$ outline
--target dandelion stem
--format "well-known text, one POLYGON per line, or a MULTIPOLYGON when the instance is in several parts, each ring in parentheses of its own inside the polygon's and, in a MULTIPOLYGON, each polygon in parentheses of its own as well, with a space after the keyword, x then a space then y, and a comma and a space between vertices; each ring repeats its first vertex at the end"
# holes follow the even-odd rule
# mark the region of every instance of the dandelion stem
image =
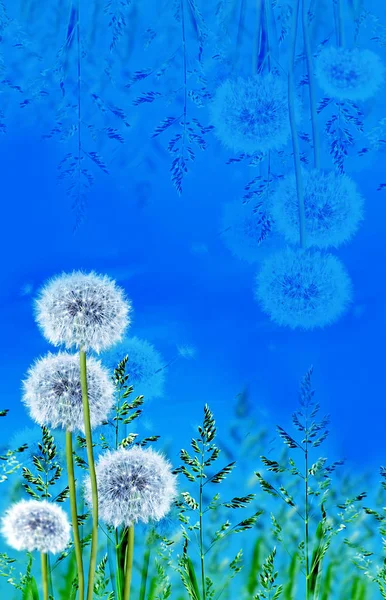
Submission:
POLYGON ((145 600, 148 575, 150 562, 151 547, 149 542, 145 551, 143 563, 141 574, 141 584, 140 591, 139 600, 145 600))
POLYGON ((313 65, 313 60, 311 48, 308 24, 308 12, 306 9, 306 0, 302 0, 302 24, 305 53, 307 66, 309 95, 311 118, 313 138, 314 168, 319 170, 320 166, 320 153, 319 134, 317 124, 316 97, 315 96, 315 83, 313 65))
POLYGON ((66 455, 70 501, 75 553, 78 573, 79 596, 79 600, 84 600, 84 577, 82 551, 79 532, 76 493, 74 470, 73 453, 72 432, 68 430, 66 432, 66 455))
POLYGON ((41 553, 41 564, 42 578, 43 596, 43 600, 49 600, 49 595, 48 574, 48 558, 47 553, 41 553))
POLYGON ((343 24, 342 9, 342 5, 341 0, 334 0, 334 9, 336 25, 336 32, 337 44, 340 48, 344 46, 344 33, 343 24))
POLYGON ((296 122, 295 109, 295 90, 294 75, 295 61, 296 45, 299 10, 299 4, 300 0, 294 0, 293 5, 292 35, 291 37, 290 56, 288 72, 288 96, 289 114, 292 140, 297 193, 298 199, 299 221, 299 227, 300 247, 305 248, 305 223, 304 196, 298 137, 296 122))
POLYGON ((257 70, 259 51, 261 37, 262 21, 262 16, 263 0, 257 0, 256 7, 256 14, 257 34, 255 38, 253 54, 252 59, 252 75, 256 74, 257 70))
POLYGON ((132 575, 133 566, 134 544, 134 526, 132 525, 128 528, 127 537, 127 541, 125 563, 125 572, 124 591, 123 600, 130 600, 130 596, 132 575))
POLYGON ((116 552, 117 572, 117 578, 118 600, 122 600, 123 594, 124 576, 123 578, 124 568, 124 559, 122 562, 122 552, 121 545, 119 541, 119 530, 116 528, 115 533, 116 542, 115 545, 116 552))
POLYGON ((80 370, 83 408, 84 424, 86 440, 87 454, 89 467, 92 499, 92 531, 91 550, 88 581, 87 600, 93 600, 93 594, 94 578, 97 560, 98 536, 98 505, 97 484, 93 450, 92 436, 90 418, 90 412, 87 385, 87 372, 86 353, 81 348, 80 353, 80 370))

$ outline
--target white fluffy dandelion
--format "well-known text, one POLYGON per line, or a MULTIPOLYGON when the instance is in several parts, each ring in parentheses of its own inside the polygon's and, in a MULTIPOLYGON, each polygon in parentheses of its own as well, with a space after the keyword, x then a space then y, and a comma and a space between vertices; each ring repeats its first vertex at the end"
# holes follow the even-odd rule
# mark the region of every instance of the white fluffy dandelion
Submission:
POLYGON ((211 121, 214 126, 216 135, 224 146, 236 152, 241 152, 250 154, 281 149, 288 141, 290 134, 287 87, 286 83, 280 78, 271 74, 266 74, 243 79, 226 80, 217 90, 210 108, 211 114, 211 121))
POLYGON ((351 301, 352 287, 350 279, 342 263, 334 255, 307 251, 300 249, 286 249, 275 254, 266 260, 257 276, 256 297, 264 311, 279 325, 310 330, 319 327, 323 327, 336 321, 345 311, 351 301))
POLYGON ((320 86, 328 96, 342 100, 363 101, 374 96, 384 80, 384 67, 378 55, 368 49, 349 48, 326 46, 316 59, 316 75, 320 86))
POLYGON ((86 351, 90 349, 99 352, 112 346, 121 339, 130 321, 131 304, 125 297, 123 290, 117 286, 115 282, 106 276, 101 276, 94 273, 85 274, 80 271, 54 277, 44 286, 36 302, 36 319, 46 339, 55 346, 63 345, 67 348, 81 348, 86 351))
POLYGON ((40 501, 34 500, 22 500, 10 507, 7 511, 2 519, 2 533, 9 545, 17 550, 33 551, 36 550, 42 553, 58 553, 63 551, 66 547, 70 540, 70 525, 66 514, 62 508, 57 505, 44 500, 40 501))
POLYGON ((103 359, 110 368, 114 369, 127 354, 128 360, 126 367, 126 372, 129 376, 128 383, 133 386, 136 394, 144 395, 146 399, 161 397, 164 391, 165 375, 165 362, 160 353, 156 350, 154 346, 147 341, 134 336, 130 338, 126 338, 106 354, 103 359))
MULTIPOLYGON (((55 355, 50 354, 39 360, 31 367, 23 384, 24 392, 22 399, 28 409, 33 420, 40 425, 46 425, 53 428, 61 428, 71 431, 84 431, 83 411, 79 356, 62 352, 55 355)), ((87 380, 91 427, 94 428, 103 423, 114 403, 114 387, 109 373, 94 357, 89 357, 87 367, 87 380)))
MULTIPOLYGON (((150 448, 145 449, 137 446, 128 449, 122 448, 106 453, 99 458, 96 469, 100 518, 109 525, 116 527, 121 525, 129 526, 140 521, 146 523, 150 520, 158 521, 168 513, 176 494, 176 477, 172 474, 171 465, 162 455, 150 448)), ((87 479, 85 487, 86 500, 91 504, 91 492, 90 479, 87 479)))
MULTIPOLYGON (((324 172, 319 170, 303 171, 306 242, 308 246, 316 246, 320 248, 337 247, 351 239, 358 229, 359 225, 363 218, 363 209, 364 201, 354 181, 346 175, 333 172, 324 172)), ((289 243, 297 244, 299 240, 299 213, 296 180, 295 175, 290 174, 280 182, 272 200, 271 213, 277 229, 289 243)))

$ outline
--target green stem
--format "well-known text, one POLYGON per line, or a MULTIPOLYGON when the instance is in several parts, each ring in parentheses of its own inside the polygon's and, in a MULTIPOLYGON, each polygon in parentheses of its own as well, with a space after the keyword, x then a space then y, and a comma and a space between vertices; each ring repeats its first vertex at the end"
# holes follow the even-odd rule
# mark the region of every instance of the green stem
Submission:
POLYGON ((114 553, 115 547, 110 538, 107 536, 107 552, 109 569, 110 575, 110 579, 112 586, 114 594, 114 598, 119 600, 115 569, 114 566, 114 553))
POLYGON ((41 553, 41 564, 42 578, 43 596, 43 600, 49 600, 49 595, 48 574, 48 558, 47 553, 41 553))
POLYGON ((339 47, 343 47, 345 42, 344 37, 343 21, 342 8, 342 4, 341 0, 335 0, 336 10, 337 32, 337 44, 339 47))
POLYGON ((68 430, 66 432, 66 456, 68 476, 68 480, 70 499, 70 503, 72 523, 74 542, 74 546, 78 573, 79 595, 79 600, 84 600, 84 576, 82 552, 79 530, 76 494, 75 478, 74 473, 73 449, 72 436, 72 432, 68 430))
POLYGON ((132 524, 128 529, 127 537, 127 541, 125 563, 125 572, 124 591, 123 600, 130 600, 130 596, 132 575, 133 566, 134 544, 134 527, 132 524))
POLYGON ((299 10, 299 0, 294 0, 292 28, 292 35, 290 51, 290 58, 288 72, 288 101, 293 151, 296 182, 298 200, 299 220, 299 231, 300 245, 303 249, 305 246, 305 223, 304 194, 301 167, 298 136, 296 123, 295 104, 295 89, 294 74, 295 62, 296 44, 299 10))
POLYGON ((149 544, 145 551, 144 556, 143 564, 141 574, 141 584, 140 591, 139 600, 145 600, 147 583, 149 569, 150 561, 150 557, 151 553, 150 544, 149 544))
POLYGON ((87 373, 86 354, 81 348, 80 353, 80 370, 83 408, 84 424, 88 461, 90 476, 92 500, 92 531, 91 550, 89 568, 87 596, 87 600, 93 600, 93 593, 94 581, 97 559, 98 537, 98 506, 97 483, 94 459, 91 427, 90 418, 90 412, 87 385, 87 373))
POLYGON ((118 527, 115 531, 115 543, 116 553, 117 575, 117 580, 118 600, 122 600, 123 596, 124 588, 124 562, 125 536, 120 542, 119 536, 119 532, 118 527))
POLYGON ((317 126, 317 112, 316 107, 315 84, 313 65, 313 61, 308 25, 306 5, 306 0, 302 0, 302 23, 304 46, 307 66, 309 95, 311 118, 313 137, 314 163, 315 170, 320 168, 319 138, 319 134, 317 126))
POLYGON ((203 479, 204 459, 204 455, 205 451, 204 446, 202 452, 202 457, 200 477, 199 505, 199 517, 200 539, 200 555, 201 569, 202 591, 202 599, 206 600, 206 587, 205 564, 204 544, 203 535, 203 479))
POLYGON ((305 431, 306 435, 305 440, 305 548, 306 570, 306 600, 310 599, 309 598, 309 578, 310 574, 309 569, 309 506, 308 483, 309 479, 308 468, 308 407, 306 407, 305 420, 305 431))

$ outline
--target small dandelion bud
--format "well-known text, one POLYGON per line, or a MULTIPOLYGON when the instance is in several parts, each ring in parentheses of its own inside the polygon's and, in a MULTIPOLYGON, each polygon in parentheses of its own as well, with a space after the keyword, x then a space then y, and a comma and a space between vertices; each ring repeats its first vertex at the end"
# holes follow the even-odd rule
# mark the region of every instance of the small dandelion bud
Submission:
MULTIPOLYGON (((24 390, 22 400, 28 409, 33 420, 40 425, 45 425, 52 428, 61 428, 71 431, 84 431, 83 408, 79 356, 66 353, 59 353, 55 355, 50 354, 39 360, 31 367, 23 384, 24 390)), ((89 399, 91 427, 94 428, 106 421, 108 414, 114 403, 114 387, 108 371, 102 367, 101 362, 89 356, 87 368, 88 398, 89 399)))
POLYGON ((81 348, 86 351, 93 350, 98 353, 120 341, 130 321, 131 304, 125 297, 123 290, 116 286, 115 282, 106 276, 101 276, 94 273, 85 274, 80 271, 54 277, 44 286, 36 302, 36 319, 46 339, 55 346, 63 345, 67 348, 81 348))
MULTIPOLYGON (((141 447, 135 446, 129 449, 123 448, 109 452, 101 456, 96 467, 100 519, 106 523, 115 527, 122 525, 129 526, 140 521, 146 523, 150 520, 158 521, 164 517, 168 512, 176 495, 176 477, 172 473, 170 464, 162 455, 150 448, 145 449, 141 447)), ((91 494, 90 479, 86 479, 85 493, 87 501, 91 504, 91 494)))
POLYGON ((9 545, 17 550, 23 550, 31 552, 36 550, 42 553, 58 553, 63 551, 66 547, 70 540, 70 525, 66 514, 62 508, 57 505, 44 500, 40 501, 32 500, 22 500, 9 508, 2 519, 2 533, 9 545))
POLYGON ((336 321, 345 311, 351 301, 352 287, 350 279, 342 263, 334 255, 288 248, 275 254, 266 260, 257 276, 256 297, 264 311, 279 325, 310 330, 319 327, 323 327, 336 321))

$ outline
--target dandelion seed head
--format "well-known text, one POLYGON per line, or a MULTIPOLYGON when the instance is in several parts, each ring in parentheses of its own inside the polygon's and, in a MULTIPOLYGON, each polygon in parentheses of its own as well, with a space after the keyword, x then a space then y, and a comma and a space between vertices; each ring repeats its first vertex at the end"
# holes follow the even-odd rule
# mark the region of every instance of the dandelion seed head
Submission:
POLYGON ((129 375, 128 383, 133 386, 136 394, 144 395, 146 399, 160 397, 164 394, 165 374, 165 362, 160 354, 151 343, 147 341, 134 336, 126 338, 103 357, 106 363, 112 369, 116 368, 119 362, 127 355, 128 359, 125 373, 129 375))
POLYGON ((223 241, 235 257, 252 264, 262 258, 262 244, 268 241, 271 236, 272 228, 272 219, 265 207, 261 203, 257 206, 253 204, 236 201, 224 205, 221 225, 223 241))
POLYGON ((63 509, 56 504, 50 503, 45 500, 40 501, 34 500, 22 500, 10 507, 6 512, 2 520, 2 533, 9 545, 17 550, 25 550, 31 552, 36 550, 42 553, 58 553, 63 551, 66 547, 70 540, 70 525, 66 514, 63 509))
POLYGON ((293 329, 299 328, 309 330, 331 324, 338 320, 344 313, 352 299, 352 285, 349 277, 342 263, 334 255, 289 248, 275 254, 266 260, 257 276, 255 293, 262 310, 270 316, 271 320, 282 326, 287 326, 293 329))
MULTIPOLYGON (((360 223, 363 218, 363 199, 352 179, 346 175, 333 172, 325 172, 318 170, 304 171, 303 176, 306 240, 307 246, 316 246, 320 248, 337 247, 351 239, 357 231, 360 223)), ((297 189, 295 175, 290 174, 280 182, 272 199, 271 213, 277 229, 285 238, 287 242, 295 244, 299 243, 299 215, 297 189)))
MULTIPOLYGON (((22 400, 29 411, 31 418, 40 425, 72 431, 84 431, 82 397, 79 356, 62 352, 55 355, 50 353, 45 357, 36 361, 28 372, 27 377, 23 384, 24 392, 22 400)), ((94 428, 103 423, 107 418, 108 414, 114 403, 114 387, 109 373, 94 357, 89 357, 87 363, 87 378, 90 413, 91 427, 94 428)))
MULTIPOLYGON (((122 525, 128 526, 140 521, 146 523, 151 520, 158 521, 164 517, 169 511, 176 494, 176 477, 172 474, 171 465, 162 455, 152 449, 134 446, 130 448, 120 448, 101 455, 96 466, 100 519, 106 523, 115 527, 122 525)), ((85 485, 85 493, 88 503, 92 501, 90 479, 88 478, 85 485)))
POLYGON ((131 304, 125 297, 123 290, 117 286, 115 282, 106 276, 101 276, 94 273, 73 272, 55 277, 44 286, 36 302, 36 319, 44 335, 49 342, 56 346, 64 345, 67 349, 78 348, 99 352, 112 346, 122 339, 123 334, 130 323, 131 304))
POLYGON ((224 146, 236 152, 251 154, 261 151, 278 150, 285 146, 289 138, 290 130, 286 83, 278 77, 271 74, 258 75, 248 78, 229 79, 222 83, 217 90, 210 108, 211 118, 215 133, 224 146))
POLYGON ((373 97, 383 82, 385 70, 379 56, 370 50, 356 48, 350 49, 339 47, 326 46, 319 55, 316 61, 316 75, 320 86, 328 96, 342 100, 363 101, 373 97))

